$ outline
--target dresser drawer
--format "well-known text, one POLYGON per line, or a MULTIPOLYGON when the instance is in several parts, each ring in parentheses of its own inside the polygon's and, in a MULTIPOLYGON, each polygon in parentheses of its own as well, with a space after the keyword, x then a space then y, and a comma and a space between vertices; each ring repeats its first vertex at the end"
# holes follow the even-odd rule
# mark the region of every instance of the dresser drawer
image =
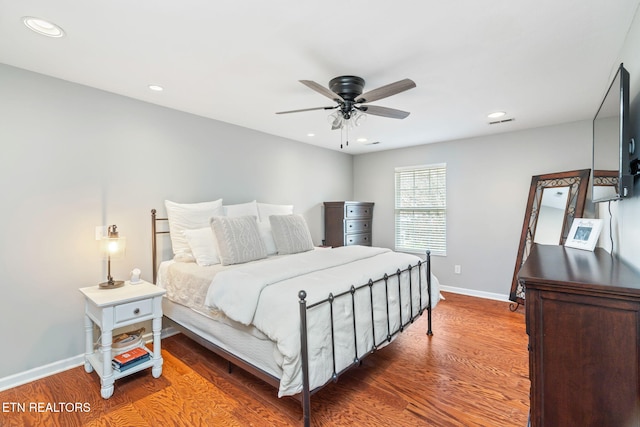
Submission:
POLYGON ((152 299, 145 299, 115 306, 115 314, 114 323, 116 324, 138 318, 151 315, 153 311, 152 306, 152 299))
POLYGON ((345 217, 347 218, 372 217, 372 206, 367 206, 357 205, 345 204, 345 217))
POLYGON ((352 233, 356 233, 369 232, 371 228, 370 220, 345 220, 345 228, 344 230, 346 234, 352 233))
POLYGON ((344 242, 345 245, 356 245, 371 246, 371 233, 361 233, 357 234, 349 234, 345 235, 344 242))

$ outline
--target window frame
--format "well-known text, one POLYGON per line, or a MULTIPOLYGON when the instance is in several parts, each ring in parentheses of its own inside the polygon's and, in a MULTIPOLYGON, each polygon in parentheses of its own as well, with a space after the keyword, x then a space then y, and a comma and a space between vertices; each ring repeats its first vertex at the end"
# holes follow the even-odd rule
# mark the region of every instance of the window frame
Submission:
MULTIPOLYGON (((394 173, 394 246, 396 251, 401 252, 424 254, 427 249, 432 255, 447 256, 447 163, 430 164, 413 166, 396 167, 394 173), (415 185, 403 190, 400 186, 400 180, 403 176, 410 179, 411 174, 415 180, 416 173, 430 175, 429 183, 434 182, 434 186, 424 187, 415 185), (411 227, 401 227, 402 216, 406 218, 417 215, 423 215, 430 212, 434 214, 430 221, 428 217, 422 222, 423 230, 411 232, 411 227), (402 206, 403 193, 414 193, 427 190, 424 203, 430 203, 430 205, 408 206, 402 206), (406 245, 406 241, 412 237, 401 237, 407 234, 408 229, 414 240, 424 239, 424 246, 419 248, 414 245, 406 245), (434 227, 441 228, 441 232, 432 239, 425 235, 434 227)), ((414 201, 414 196, 405 195, 404 199, 411 196, 414 201)))

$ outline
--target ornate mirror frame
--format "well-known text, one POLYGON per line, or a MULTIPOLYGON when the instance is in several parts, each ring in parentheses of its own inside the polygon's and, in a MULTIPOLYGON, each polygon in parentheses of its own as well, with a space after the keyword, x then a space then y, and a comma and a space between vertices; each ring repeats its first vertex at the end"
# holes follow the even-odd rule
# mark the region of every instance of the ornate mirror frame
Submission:
POLYGON ((558 240, 558 244, 563 245, 566 239, 574 218, 582 217, 587 193, 590 169, 578 170, 533 176, 531 182, 527 205, 516 260, 509 299, 517 304, 510 304, 510 310, 515 311, 525 300, 525 292, 524 285, 518 282, 517 277, 519 270, 529 254, 534 241, 544 190, 550 188, 569 187, 561 234, 558 240))

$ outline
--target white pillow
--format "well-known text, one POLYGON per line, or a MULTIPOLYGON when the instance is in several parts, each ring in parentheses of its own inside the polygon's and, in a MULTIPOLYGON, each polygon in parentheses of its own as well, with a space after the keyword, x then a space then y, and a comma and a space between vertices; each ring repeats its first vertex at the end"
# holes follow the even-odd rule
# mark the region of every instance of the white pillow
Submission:
POLYGON ((220 264, 215 237, 211 227, 207 227, 203 228, 190 230, 185 230, 184 233, 196 262, 199 265, 204 266, 220 264))
POLYGON ((246 216, 253 216, 258 217, 258 209, 256 200, 245 203, 232 205, 228 205, 224 206, 224 215, 229 217, 246 216))
POLYGON ((260 235, 256 216, 245 216, 231 217, 215 216, 211 218, 211 227, 215 235, 219 257, 222 264, 226 265, 243 263, 267 257, 267 252, 260 235))
POLYGON ((271 215, 269 218, 275 243, 277 248, 278 254, 291 254, 308 251, 313 249, 313 242, 306 222, 303 216, 298 214, 290 215, 271 215))
POLYGON ((257 203, 257 206, 259 214, 259 221, 268 223, 270 215, 286 215, 293 214, 293 205, 281 205, 275 204, 257 203))
POLYGON ((257 203, 259 215, 259 228, 261 236, 266 247, 268 255, 272 255, 277 254, 277 250, 273 236, 269 219, 270 215, 282 215, 293 214, 293 205, 281 205, 275 204, 257 203))
POLYGON ((277 249, 272 232, 270 222, 266 221, 267 222, 259 222, 258 225, 260 236, 265 246, 268 255, 274 255, 278 253, 277 249))
POLYGON ((175 261, 193 261, 193 256, 190 248, 184 233, 185 230, 204 228, 209 226, 209 221, 212 216, 218 215, 222 215, 222 199, 209 202, 183 204, 165 200, 165 205, 169 226, 170 235, 174 257, 175 261))

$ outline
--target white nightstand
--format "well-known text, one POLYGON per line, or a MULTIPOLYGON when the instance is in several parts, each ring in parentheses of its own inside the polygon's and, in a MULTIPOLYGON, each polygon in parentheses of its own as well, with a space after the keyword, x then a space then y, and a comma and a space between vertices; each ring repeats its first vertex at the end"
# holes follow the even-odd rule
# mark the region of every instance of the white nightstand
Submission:
POLYGON ((114 380, 150 367, 153 375, 156 379, 162 374, 162 363, 160 334, 162 326, 162 311, 161 300, 166 291, 148 282, 143 282, 133 285, 127 281, 123 287, 112 289, 102 289, 96 286, 80 288, 85 297, 85 370, 89 373, 95 369, 101 380, 101 396, 106 399, 112 396, 114 389, 114 380), (122 327, 146 320, 152 320, 153 346, 153 354, 150 360, 146 362, 121 372, 115 371, 111 366, 113 329, 122 327), (93 334, 93 327, 94 323, 101 329, 101 344, 99 350, 94 349, 93 334))

